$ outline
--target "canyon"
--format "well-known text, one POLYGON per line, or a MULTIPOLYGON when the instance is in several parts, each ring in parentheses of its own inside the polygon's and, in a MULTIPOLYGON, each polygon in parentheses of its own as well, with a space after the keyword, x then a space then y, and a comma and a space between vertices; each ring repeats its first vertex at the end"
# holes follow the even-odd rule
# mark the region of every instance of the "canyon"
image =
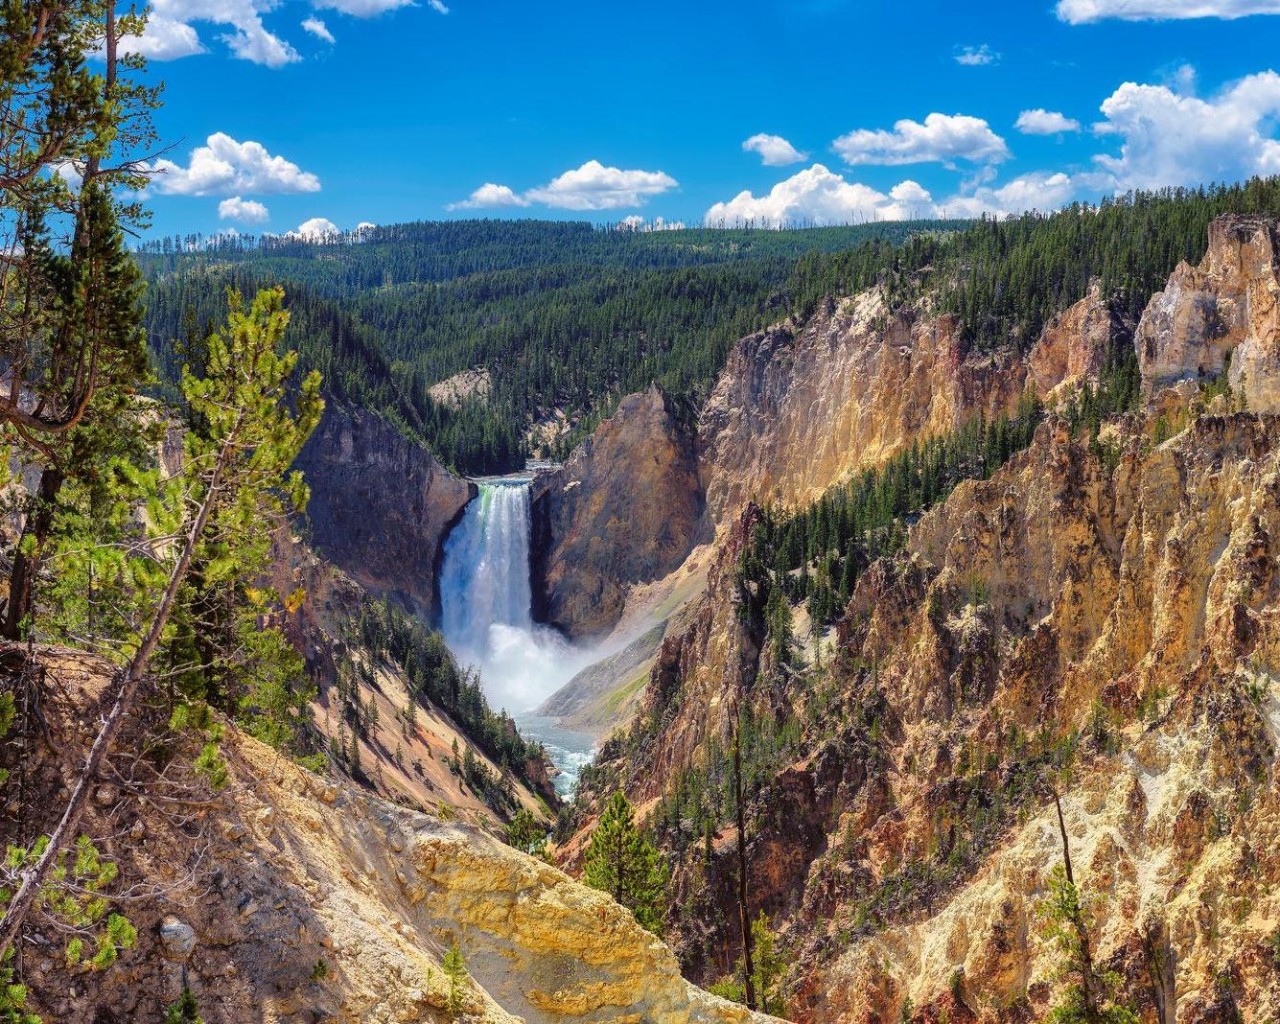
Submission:
MULTIPOLYGON (((765 1021, 700 989, 731 978, 738 955, 738 827, 715 801, 736 736, 748 735, 744 817, 748 899, 785 951, 784 1017, 805 1022, 1032 1020, 1047 1017, 1063 989, 1057 952, 1040 922, 1050 873, 1064 853, 1051 795, 1060 790, 1065 838, 1095 919, 1098 958, 1130 1005, 1150 1007, 1148 935, 1166 932, 1176 955, 1178 1021, 1266 1020, 1280 1011, 1280 975, 1270 949, 1280 929, 1276 524, 1280 515, 1280 265, 1275 221, 1234 216, 1213 221, 1203 262, 1179 266, 1136 318, 1095 283, 1025 346, 977 344, 925 294, 906 304, 876 285, 741 338, 698 408, 656 386, 626 397, 562 465, 505 481, 472 481, 445 468, 426 447, 371 413, 335 403, 299 460, 313 492, 307 517, 275 536, 274 590, 307 596, 277 622, 322 684, 309 710, 319 737, 348 767, 336 776, 312 775, 230 727, 230 789, 193 830, 108 793, 96 804, 97 826, 146 837, 111 849, 126 876, 197 864, 179 899, 138 906, 139 951, 89 990, 56 957, 39 955, 37 1005, 54 1019, 95 1024, 151 1012, 191 987, 208 1020, 450 1020, 441 962, 456 939, 468 962, 464 1014, 491 1021, 765 1021), (786 609, 793 634, 781 643, 751 563, 763 528, 931 440, 1022 413, 1032 395, 1044 412, 1028 446, 907 517, 900 549, 865 566, 833 621, 815 621, 802 603, 786 609), (533 755, 514 772, 445 709, 422 699, 408 666, 367 645, 353 625, 375 605, 418 625, 439 624, 465 665, 470 629, 513 625, 532 641, 508 673, 518 687, 543 655, 585 668, 535 712, 583 733, 598 753, 563 812, 546 761, 533 755), (649 936, 613 901, 575 881, 604 800, 625 791, 672 868, 665 937, 649 936), (1141 392, 1133 409, 1082 429, 1080 411, 1129 360, 1141 392), (504 845, 505 821, 520 809, 556 832, 551 865, 504 845), (508 552, 488 603, 471 594, 481 553, 508 552), (501 799, 459 769, 459 751, 509 790, 501 799), (193 936, 195 953, 164 953, 171 917, 193 936), (527 531, 494 547, 479 539, 497 527, 527 531)), ((71 685, 54 724, 70 738, 107 683, 105 666, 52 647, 41 654, 71 685)), ((52 794, 69 768, 48 751, 40 765, 52 794)))

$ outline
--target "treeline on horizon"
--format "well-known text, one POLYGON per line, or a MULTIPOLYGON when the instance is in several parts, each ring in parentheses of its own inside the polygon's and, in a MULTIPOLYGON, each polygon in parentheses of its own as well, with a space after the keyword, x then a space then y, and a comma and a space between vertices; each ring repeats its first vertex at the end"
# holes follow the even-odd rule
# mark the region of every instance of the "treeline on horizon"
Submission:
POLYGON ((294 317, 291 335, 306 366, 322 369, 331 397, 381 413, 462 473, 489 473, 519 468, 527 454, 524 438, 530 425, 562 410, 576 426, 551 454, 561 456, 626 394, 656 383, 700 406, 737 339, 793 315, 808 317, 825 297, 845 296, 880 284, 896 310, 932 295, 935 308, 959 317, 964 338, 978 348, 1030 345, 1050 319, 1084 296, 1093 281, 1134 319, 1180 261, 1198 262, 1206 249, 1208 222, 1224 213, 1280 215, 1280 178, 1234 184, 1134 193, 1060 211, 999 220, 885 223, 799 230, 697 228, 667 231, 607 231, 586 223, 494 220, 423 223, 365 229, 343 242, 310 243, 294 238, 179 252, 156 243, 137 256, 148 278, 148 332, 161 379, 175 379, 181 345, 221 317, 226 284, 248 291, 264 283, 283 283, 294 317), (450 406, 433 401, 427 388, 461 371, 482 366, 492 374, 491 396, 450 406))

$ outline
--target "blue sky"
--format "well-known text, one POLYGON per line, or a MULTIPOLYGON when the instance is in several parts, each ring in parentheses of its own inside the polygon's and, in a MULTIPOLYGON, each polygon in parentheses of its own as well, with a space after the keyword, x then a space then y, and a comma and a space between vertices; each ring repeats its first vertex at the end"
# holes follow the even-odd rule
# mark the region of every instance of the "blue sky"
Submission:
POLYGON ((149 199, 156 232, 275 231, 453 217, 525 216, 704 223, 850 220, 1044 209, 1130 187, 1194 183, 1280 172, 1280 0, 1027 0, 1015 3, 896 0, 651 0, 647 3, 504 0, 281 0, 155 0, 152 24, 140 45, 167 86, 157 123, 166 147, 149 199))

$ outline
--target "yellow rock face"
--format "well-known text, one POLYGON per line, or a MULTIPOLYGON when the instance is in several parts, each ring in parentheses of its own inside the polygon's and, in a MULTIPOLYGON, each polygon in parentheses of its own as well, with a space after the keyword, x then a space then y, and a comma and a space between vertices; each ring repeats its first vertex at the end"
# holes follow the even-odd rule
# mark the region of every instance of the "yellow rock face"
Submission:
MULTIPOLYGON (((797 1021, 897 1021, 908 1001, 928 1021, 1043 1019, 1061 991, 1056 954, 1044 937, 1037 911, 1063 849, 1045 791, 1016 793, 1016 769, 1081 736, 1063 806, 1078 880, 1097 901, 1099 955, 1137 1006, 1149 1006, 1141 931, 1151 920, 1166 923, 1177 957, 1179 1021, 1208 1021, 1280 1019, 1280 971, 1270 946, 1280 930, 1280 414, 1276 224, 1229 217, 1213 224, 1208 255, 1200 268, 1180 267, 1146 311, 1135 339, 1149 410, 1110 425, 1093 448, 1051 415, 1031 447, 988 480, 966 483, 910 529, 907 559, 874 565, 862 576, 820 673, 789 683, 763 672, 762 638, 743 625, 733 571, 752 525, 749 498, 798 507, 852 472, 977 413, 1006 410, 1029 384, 1052 402, 1101 370, 1121 331, 1096 291, 1052 323, 1025 358, 965 354, 946 318, 890 318, 874 292, 822 308, 813 319, 746 339, 735 352, 702 418, 703 478, 720 533, 704 596, 667 636, 645 697, 659 724, 639 763, 613 765, 634 796, 652 807, 677 769, 696 763, 713 735, 723 743, 735 700, 806 718, 798 755, 762 784, 751 829, 752 897, 768 910, 792 957, 788 1008, 797 1021), (1204 415, 1196 378, 1222 372, 1229 352, 1233 401, 1217 400, 1204 415), (974 824, 995 802, 1004 802, 998 828, 974 824), (1154 442, 1156 416, 1173 424, 1173 438, 1154 442)), ((730 843, 722 834, 674 882, 680 893, 731 909, 730 843)), ((708 975, 734 951, 727 930, 707 937, 691 927, 690 948, 710 947, 708 975)))
POLYGON ((1280 410, 1280 315, 1276 309, 1280 290, 1279 246, 1276 222, 1261 218, 1222 217, 1211 224, 1207 254, 1199 267, 1180 264, 1163 292, 1154 296, 1146 309, 1135 340, 1142 369, 1144 389, 1148 397, 1178 381, 1220 374, 1230 356, 1228 379, 1255 412, 1280 410))
POLYGON ((745 339, 738 345, 702 413, 700 425, 708 506, 717 523, 732 517, 746 500, 802 505, 854 470, 882 461, 915 439, 953 430, 981 410, 991 416, 1014 406, 1024 387, 1026 369, 1009 358, 971 355, 960 341, 954 318, 889 314, 877 289, 854 298, 826 304, 806 325, 790 323, 745 339))
MULTIPOLYGON (((390 804, 366 792, 303 771, 255 741, 230 730, 224 745, 232 778, 221 800, 191 817, 114 796, 96 804, 85 828, 97 836, 124 827, 129 843, 108 842, 124 883, 145 894, 124 907, 139 932, 138 944, 102 973, 69 972, 47 942, 28 944, 28 981, 36 1011, 59 1024, 99 1024, 104 1020, 154 1021, 188 984, 207 1024, 405 1024, 463 1019, 503 1024, 570 1021, 741 1024, 773 1020, 711 996, 682 980, 673 953, 608 897, 474 829, 390 804), (183 964, 163 957, 160 945, 160 923, 170 914, 195 932, 195 946, 183 964), (462 1018, 450 1014, 443 956, 456 941, 468 971, 461 985, 462 1018), (167 886, 161 899, 144 895, 163 881, 167 886)), ((83 701, 106 686, 110 667, 73 652, 53 651, 44 660, 83 701)), ((53 728, 75 732, 75 721, 54 716, 53 728)))

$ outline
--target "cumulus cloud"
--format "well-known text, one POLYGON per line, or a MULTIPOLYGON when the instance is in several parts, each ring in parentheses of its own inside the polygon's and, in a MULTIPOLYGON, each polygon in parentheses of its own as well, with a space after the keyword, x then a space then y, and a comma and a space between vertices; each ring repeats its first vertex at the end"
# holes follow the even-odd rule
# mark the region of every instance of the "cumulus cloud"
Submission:
POLYGON ((274 68, 300 60, 300 56, 291 45, 267 29, 261 16, 276 7, 276 0, 152 0, 149 20, 141 38, 129 37, 122 41, 122 48, 128 52, 137 52, 158 60, 168 60, 206 52, 195 28, 195 23, 205 22, 228 28, 218 36, 236 57, 274 68))
POLYGON ((1201 183, 1280 173, 1280 141, 1276 137, 1276 122, 1280 115, 1280 74, 1268 71, 1244 77, 1208 100, 1182 94, 1165 85, 1122 84, 1100 107, 1106 120, 1094 125, 1094 132, 1103 137, 1116 136, 1121 140, 1119 155, 1100 155, 1094 160, 1112 187, 1121 190, 1201 183))
POLYGON ((766 194, 757 196, 745 190, 731 200, 714 204, 705 214, 705 223, 711 226, 751 224, 767 227, 779 227, 791 224, 837 225, 872 220, 896 220, 935 215, 935 209, 929 192, 913 181, 904 181, 886 194, 863 184, 849 181, 820 164, 814 164, 777 184, 766 194))
POLYGON ((468 199, 446 205, 448 210, 494 208, 527 207, 535 203, 558 209, 581 211, 603 211, 642 206, 648 199, 678 186, 675 179, 660 171, 628 170, 605 166, 598 161, 591 160, 576 169, 565 172, 545 185, 519 194, 506 185, 486 183, 471 193, 468 199))
POLYGON ((1056 12, 1060 20, 1073 24, 1082 24, 1108 19, 1136 21, 1205 18, 1234 19, 1252 15, 1280 14, 1280 0, 1058 0, 1056 12))
POLYGON ((264 204, 251 200, 246 200, 239 196, 235 196, 224 200, 219 204, 218 211, 221 219, 254 224, 264 223, 269 220, 269 210, 264 204))
POLYGON ((787 140, 780 136, 761 133, 752 136, 742 143, 743 151, 757 153, 765 166, 784 166, 800 162, 807 158, 807 154, 800 152, 787 140))
POLYGON ((471 193, 468 199, 449 204, 447 210, 523 207, 529 206, 530 202, 516 193, 509 186, 493 183, 485 183, 471 193))
POLYGON ((746 190, 730 201, 715 204, 706 212, 705 223, 710 226, 753 225, 772 228, 800 224, 833 225, 861 222, 991 215, 1003 217, 1034 210, 1047 211, 1059 208, 1074 198, 1083 184, 1062 172, 1036 172, 1017 177, 1000 186, 973 182, 959 194, 939 200, 913 179, 898 183, 886 194, 863 184, 849 181, 818 163, 775 185, 768 194, 757 196, 746 190))
POLYGON ((1021 111, 1016 122, 1016 128, 1025 135, 1049 135, 1081 131, 1080 121, 1066 117, 1063 113, 1050 111, 1040 108, 1021 111))
POLYGON ((989 45, 983 44, 977 47, 969 46, 957 48, 954 54, 955 61, 964 66, 986 66, 998 63, 1002 55, 998 52, 992 50, 989 45))
POLYGON ((956 196, 947 200, 942 209, 947 216, 973 217, 989 214, 1000 216, 1016 215, 1030 211, 1050 212, 1060 208, 1076 196, 1080 183, 1063 172, 1034 172, 1017 177, 1000 187, 980 186, 970 194, 956 196))
POLYGON ((650 198, 678 187, 678 181, 661 171, 627 170, 606 166, 595 160, 590 160, 577 169, 567 171, 544 186, 527 191, 525 198, 553 208, 580 211, 601 211, 640 206, 650 198))
POLYGON ((174 60, 207 52, 196 31, 192 25, 153 13, 149 17, 143 36, 126 36, 120 41, 123 52, 140 54, 149 60, 162 61, 174 60))
POLYGON ((336 42, 335 38, 330 31, 323 20, 313 17, 308 17, 301 23, 301 27, 307 32, 316 37, 330 44, 334 44, 336 42))
POLYGON ((153 186, 158 193, 196 196, 305 193, 319 191, 321 186, 318 177, 281 156, 273 156, 257 141, 239 142, 224 133, 216 133, 208 138, 206 145, 193 150, 186 167, 164 158, 153 164, 153 186))
MULTIPOLYGON (((172 60, 208 52, 195 26, 204 23, 225 28, 217 36, 236 57, 275 69, 302 59, 296 49, 265 25, 263 17, 280 6, 280 0, 152 0, 148 21, 142 37, 126 37, 121 44, 123 52, 139 53, 153 60, 172 60)), ((312 0, 311 6, 318 10, 331 10, 361 18, 371 17, 414 4, 415 0, 312 0)), ((301 23, 305 31, 329 43, 335 40, 322 20, 309 17, 301 23)), ((440 0, 428 0, 428 6, 442 14, 448 14, 448 7, 440 0)))
POLYGON ((850 165, 878 164, 891 166, 938 161, 949 166, 959 159, 975 163, 997 163, 1008 159, 1011 155, 1003 139, 994 133, 985 120, 971 116, 930 113, 922 124, 910 119, 897 120, 892 131, 861 129, 842 136, 833 143, 834 150, 850 165))
POLYGON ((297 238, 308 241, 325 241, 339 238, 342 234, 341 230, 332 221, 322 217, 316 217, 303 222, 298 228, 286 233, 288 237, 297 238))

